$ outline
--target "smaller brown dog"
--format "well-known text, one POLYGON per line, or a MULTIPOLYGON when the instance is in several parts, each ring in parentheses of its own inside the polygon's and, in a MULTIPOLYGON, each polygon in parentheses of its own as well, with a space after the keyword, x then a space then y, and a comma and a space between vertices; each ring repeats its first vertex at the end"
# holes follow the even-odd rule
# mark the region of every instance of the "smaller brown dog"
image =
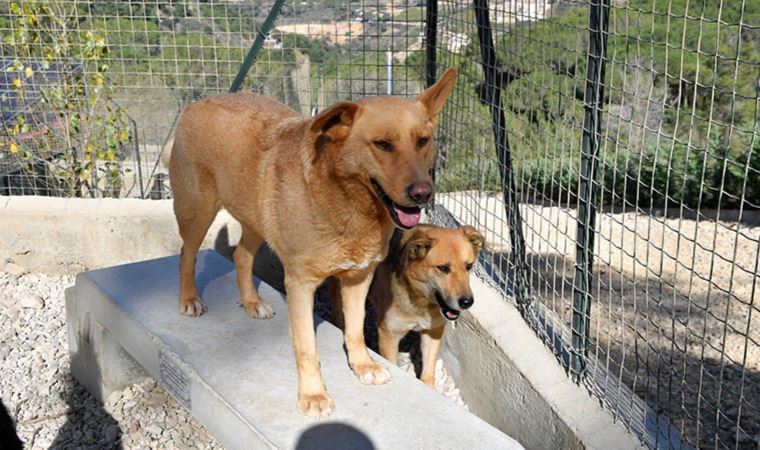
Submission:
POLYGON ((421 225, 412 230, 397 234, 392 241, 388 258, 377 268, 369 294, 377 313, 380 355, 396 365, 400 340, 410 331, 420 331, 423 362, 421 380, 431 387, 435 387, 435 365, 447 321, 456 321, 463 310, 470 308, 474 301, 469 281, 470 272, 484 243, 484 237, 470 225, 452 229, 425 225, 421 225))

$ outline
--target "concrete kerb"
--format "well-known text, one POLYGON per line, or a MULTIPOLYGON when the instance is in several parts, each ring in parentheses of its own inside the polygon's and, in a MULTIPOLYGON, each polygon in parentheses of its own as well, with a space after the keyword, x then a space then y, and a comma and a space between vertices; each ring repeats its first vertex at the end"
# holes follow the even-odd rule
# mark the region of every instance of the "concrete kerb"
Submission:
MULTIPOLYGON (((74 272, 87 268, 92 269, 176 254, 180 251, 181 244, 170 200, 108 199, 69 199, 28 196, 2 197, 4 205, 0 211, 0 258, 12 260, 25 268, 40 272, 74 272), (73 269, 65 269, 66 265, 73 265, 73 269)), ((202 248, 214 248, 219 245, 219 237, 224 236, 224 244, 238 241, 241 227, 225 211, 221 211, 212 225, 202 248)))
POLYGON ((639 440, 614 419, 585 388, 572 383, 549 350, 524 321, 515 307, 501 297, 497 291, 473 275, 471 285, 476 301, 472 308, 461 318, 456 328, 447 331, 442 356, 471 410, 485 420, 519 441, 528 449, 566 448, 631 449, 643 447, 639 440))

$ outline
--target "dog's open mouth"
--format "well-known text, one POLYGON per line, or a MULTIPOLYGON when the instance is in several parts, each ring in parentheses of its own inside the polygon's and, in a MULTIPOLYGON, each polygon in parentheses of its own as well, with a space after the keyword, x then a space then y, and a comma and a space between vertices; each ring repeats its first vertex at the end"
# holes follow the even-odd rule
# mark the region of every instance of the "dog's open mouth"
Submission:
POLYGON ((378 196, 388 211, 392 219, 397 226, 404 229, 411 229, 419 223, 421 214, 421 208, 417 206, 413 207, 408 207, 397 204, 388 196, 379 184, 373 179, 370 180, 378 196))
POLYGON ((439 291, 435 290, 435 299, 438 304, 442 314, 444 318, 450 321, 456 321, 460 315, 461 311, 453 309, 448 307, 439 291))

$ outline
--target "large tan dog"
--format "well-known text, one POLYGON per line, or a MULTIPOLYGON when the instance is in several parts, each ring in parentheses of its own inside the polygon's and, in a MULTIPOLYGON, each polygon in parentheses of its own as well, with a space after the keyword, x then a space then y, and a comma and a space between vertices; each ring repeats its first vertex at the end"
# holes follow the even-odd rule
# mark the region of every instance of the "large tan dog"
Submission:
POLYGON ((420 331, 423 366, 420 379, 430 386, 435 387, 435 365, 447 321, 456 321, 462 311, 471 307, 474 301, 469 281, 470 272, 484 243, 484 237, 470 225, 454 229, 421 225, 410 231, 406 231, 393 241, 387 258, 377 269, 369 294, 377 312, 379 347, 381 356, 396 364, 400 340, 410 331, 420 331))
POLYGON ((206 98, 189 105, 179 118, 169 166, 175 213, 183 243, 180 264, 180 312, 190 316, 200 316, 205 310, 195 284, 195 257, 207 230, 221 206, 242 224, 242 238, 233 256, 243 308, 252 318, 271 318, 273 309, 260 298, 250 278, 255 252, 266 241, 281 259, 284 267, 291 335, 299 375, 298 410, 312 417, 326 417, 334 408, 321 376, 313 326, 313 304, 315 289, 329 276, 340 280, 346 326, 344 336, 350 367, 365 384, 384 384, 391 378, 386 368, 372 360, 365 346, 363 330, 365 299, 377 264, 385 258, 394 227, 411 228, 418 224, 421 205, 427 203, 433 194, 434 133, 438 115, 455 84, 456 70, 448 69, 439 81, 413 100, 388 96, 338 103, 313 118, 304 118, 288 107, 268 98, 250 93, 231 94, 206 98))

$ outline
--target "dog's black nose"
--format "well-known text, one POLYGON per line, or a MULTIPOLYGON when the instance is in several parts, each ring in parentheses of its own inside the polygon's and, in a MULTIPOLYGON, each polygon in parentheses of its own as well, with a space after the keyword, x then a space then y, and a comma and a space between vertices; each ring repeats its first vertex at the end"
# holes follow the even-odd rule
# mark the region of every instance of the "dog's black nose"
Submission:
POLYGON ((463 297, 458 300, 458 302, 459 306, 463 309, 467 309, 471 307, 474 303, 474 299, 471 297, 463 297))
POLYGON ((430 182, 426 181, 418 181, 411 184, 407 187, 407 194, 410 199, 415 202, 420 204, 427 203, 430 199, 433 193, 433 186, 430 182))

